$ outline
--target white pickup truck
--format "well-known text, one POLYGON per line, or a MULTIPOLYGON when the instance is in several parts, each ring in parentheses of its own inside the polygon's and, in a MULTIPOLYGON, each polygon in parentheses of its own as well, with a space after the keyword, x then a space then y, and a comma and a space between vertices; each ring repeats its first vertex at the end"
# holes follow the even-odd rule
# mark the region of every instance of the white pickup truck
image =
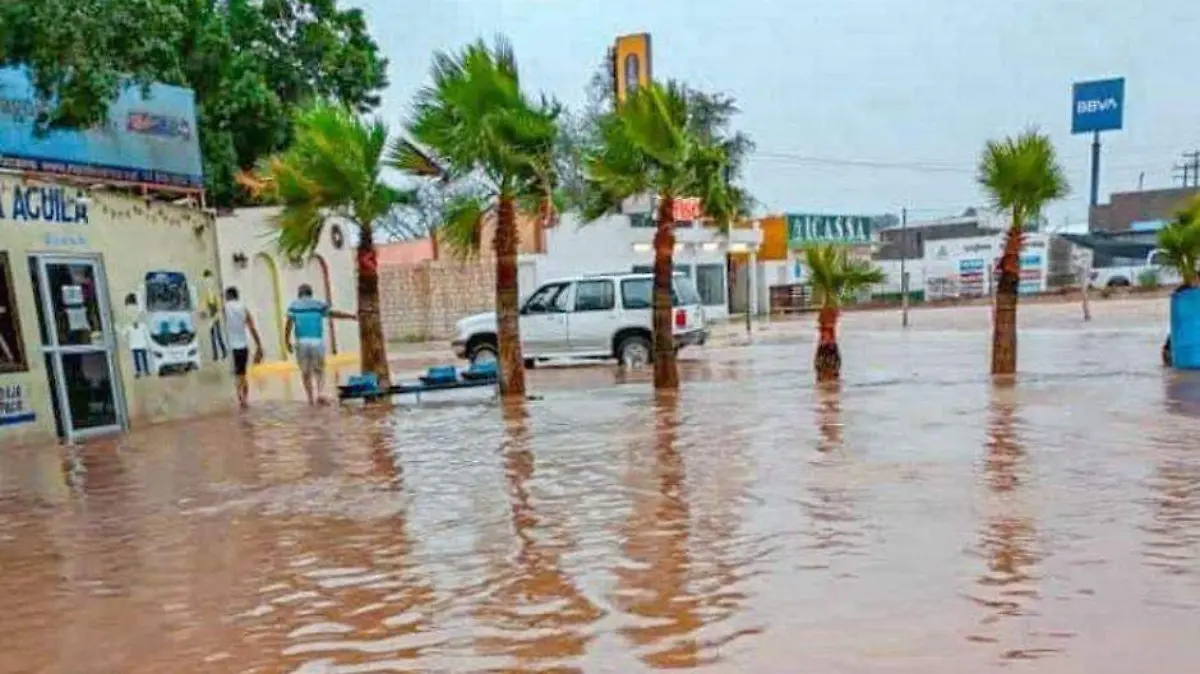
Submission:
MULTIPOLYGON (((538 361, 563 358, 616 359, 625 367, 639 367, 650 362, 652 357, 652 327, 651 304, 653 279, 651 274, 620 273, 574 277, 544 283, 525 300, 520 309, 520 331, 526 367, 531 367, 538 361)), ((678 274, 673 279, 673 330, 677 348, 704 344, 710 332, 699 295, 688 277, 678 274)), ((473 363, 494 360, 498 352, 496 313, 490 312, 464 318, 457 323, 452 347, 456 355, 473 363)))

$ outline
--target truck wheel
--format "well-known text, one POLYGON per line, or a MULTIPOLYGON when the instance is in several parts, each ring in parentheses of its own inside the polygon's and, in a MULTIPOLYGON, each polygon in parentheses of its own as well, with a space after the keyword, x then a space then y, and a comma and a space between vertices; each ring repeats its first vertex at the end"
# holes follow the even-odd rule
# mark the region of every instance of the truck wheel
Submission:
POLYGON ((472 365, 486 363, 493 363, 498 361, 498 350, 495 344, 482 340, 472 345, 468 354, 468 360, 472 365))
POLYGON ((645 337, 637 334, 624 337, 617 347, 617 357, 621 366, 628 369, 637 369, 645 366, 651 362, 652 354, 650 341, 645 337))
POLYGON ((537 364, 536 359, 532 358, 524 358, 524 365, 525 369, 535 369, 537 364))

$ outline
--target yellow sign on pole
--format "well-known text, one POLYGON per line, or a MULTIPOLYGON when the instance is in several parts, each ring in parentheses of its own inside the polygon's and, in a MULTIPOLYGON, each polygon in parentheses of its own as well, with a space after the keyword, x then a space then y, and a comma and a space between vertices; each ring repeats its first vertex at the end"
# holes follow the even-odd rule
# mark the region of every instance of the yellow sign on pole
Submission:
POLYGON ((616 39, 613 51, 613 64, 616 101, 620 103, 639 86, 648 85, 652 78, 652 61, 651 38, 648 32, 621 36, 616 39))

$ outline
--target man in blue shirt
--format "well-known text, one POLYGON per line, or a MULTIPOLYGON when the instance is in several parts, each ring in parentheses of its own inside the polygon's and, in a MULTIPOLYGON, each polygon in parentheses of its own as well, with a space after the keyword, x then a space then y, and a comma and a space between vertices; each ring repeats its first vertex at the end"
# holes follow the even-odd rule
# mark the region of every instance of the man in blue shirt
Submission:
POLYGON ((331 309, 326 302, 313 298, 312 286, 303 283, 298 289, 298 298, 288 305, 285 331, 288 351, 295 353, 309 405, 319 403, 324 404, 324 368, 325 358, 324 335, 325 321, 330 318, 357 320, 356 315, 331 309))

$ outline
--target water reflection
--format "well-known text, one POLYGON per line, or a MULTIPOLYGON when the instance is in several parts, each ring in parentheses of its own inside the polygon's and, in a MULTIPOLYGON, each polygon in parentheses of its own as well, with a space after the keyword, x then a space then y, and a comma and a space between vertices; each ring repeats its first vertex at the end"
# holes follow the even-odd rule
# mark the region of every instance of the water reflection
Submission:
POLYGON ((844 349, 857 355, 839 391, 810 386, 811 324, 778 325, 748 348, 699 348, 681 366, 686 388, 678 398, 654 399, 647 377, 606 368, 537 368, 529 381, 542 400, 507 410, 481 395, 378 408, 322 409, 256 396, 248 413, 136 428, 130 435, 77 448, 44 447, 0 449, 0 640, 3 672, 360 674, 366 672, 638 672, 670 668, 723 672, 879 672, 957 674, 1017 664, 1031 672, 1118 674, 1147 666, 1168 674, 1194 672, 1200 648, 1200 452, 1196 452, 1193 377, 1162 373, 1155 360, 1161 315, 1119 314, 1121 303, 1100 303, 1089 326, 1036 306, 1022 307, 1022 377, 1014 386, 994 389, 985 373, 988 313, 921 312, 905 333, 894 316, 848 315, 844 349))
POLYGON ((563 568, 563 557, 575 551, 574 540, 558 517, 549 509, 539 513, 535 508, 531 487, 535 472, 535 456, 531 450, 528 413, 523 401, 502 404, 505 435, 501 450, 504 466, 513 538, 512 555, 491 554, 482 593, 472 615, 482 628, 475 642, 476 651, 485 658, 501 655, 511 658, 501 671, 512 672, 560 671, 583 656, 592 637, 589 627, 605 614, 583 594, 563 568))
POLYGON ((987 567, 976 580, 977 588, 971 599, 986 611, 979 623, 981 630, 968 638, 973 641, 1001 644, 1001 659, 1032 659, 1058 650, 1037 648, 1030 645, 1031 636, 1024 625, 1000 624, 1007 619, 1023 618, 1035 614, 1041 597, 1037 567, 1040 560, 1036 530, 1025 486, 1030 471, 1028 454, 1018 431, 1020 420, 1017 413, 1017 389, 1013 383, 997 383, 992 390, 982 479, 987 489, 978 547, 987 567), (1013 629, 1020 634, 1011 642, 998 634, 1013 629))

